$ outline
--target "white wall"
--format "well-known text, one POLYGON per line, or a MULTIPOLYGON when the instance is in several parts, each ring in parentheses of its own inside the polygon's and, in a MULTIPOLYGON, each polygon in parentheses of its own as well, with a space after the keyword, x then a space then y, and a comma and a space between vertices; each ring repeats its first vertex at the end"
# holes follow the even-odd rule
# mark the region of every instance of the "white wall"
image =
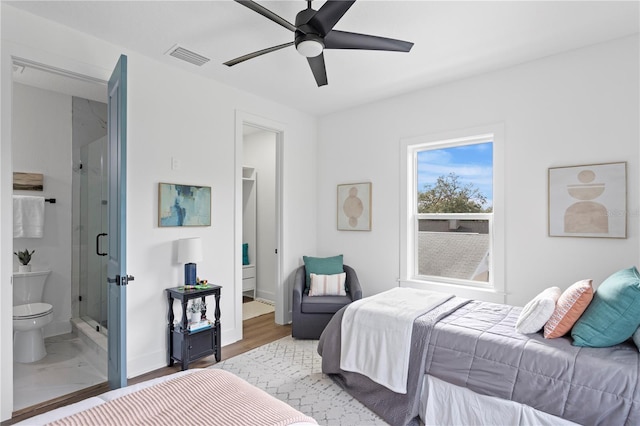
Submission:
POLYGON ((505 164, 494 167, 505 167, 506 256, 505 261, 507 304, 523 305, 538 292, 549 286, 567 287, 579 279, 592 278, 596 285, 617 269, 637 264, 639 260, 639 108, 639 39, 635 36, 554 56, 502 70, 323 117, 320 122, 318 145, 318 255, 344 254, 344 262, 356 268, 366 296, 396 286, 399 272, 399 139, 503 122, 505 131, 505 164), (619 161, 628 161, 628 239, 572 238, 552 238, 547 236, 547 171, 549 167, 619 161), (340 232, 336 230, 336 184, 371 180, 373 184, 373 228, 371 232, 340 232))
MULTIPOLYGON (((162 367, 166 362, 166 326, 167 310, 164 289, 182 283, 183 266, 176 261, 176 239, 198 235, 203 238, 205 259, 197 265, 200 276, 223 286, 221 302, 222 344, 228 344, 241 337, 240 293, 241 283, 241 246, 234 243, 235 227, 241 225, 241 211, 236 212, 235 200, 241 197, 241 184, 236 186, 235 153, 235 114, 241 110, 285 124, 283 177, 284 181, 282 262, 286 278, 301 262, 301 256, 316 250, 315 226, 316 174, 314 165, 309 167, 307 159, 315 153, 317 125, 313 117, 275 103, 160 63, 141 55, 21 11, 2 3, 1 103, 0 182, 0 282, 8 283, 11 276, 11 165, 6 156, 11 157, 11 56, 17 56, 106 80, 121 53, 128 54, 128 112, 127 257, 128 273, 137 277, 128 288, 127 366, 129 378, 162 367), (157 185, 159 181, 212 186, 212 226, 199 228, 157 228, 157 185), (172 156, 181 161, 180 170, 171 170, 172 156)), ((0 285, 0 395, 2 403, 1 419, 10 418, 12 403, 11 288, 0 285)))
MULTIPOLYGON (((45 203, 45 215, 43 238, 13 238, 13 251, 28 249, 35 250, 31 263, 33 271, 46 269, 51 271, 44 288, 43 301, 53 306, 53 321, 44 328, 45 336, 69 333, 71 329, 71 250, 71 180, 72 176, 71 159, 72 126, 71 119, 71 96, 61 94, 16 83, 13 88, 13 171, 40 173, 44 175, 44 188, 43 192, 27 191, 12 191, 17 195, 34 195, 57 199, 55 204, 45 203)), ((17 271, 19 263, 16 256, 13 256, 13 269, 17 271)))
POLYGON ((268 131, 264 131, 245 136, 243 156, 245 164, 255 167, 257 175, 256 187, 257 191, 257 246, 256 251, 257 297, 272 301, 276 301, 276 287, 275 283, 276 271, 276 257, 274 249, 277 247, 276 236, 276 133, 268 131))

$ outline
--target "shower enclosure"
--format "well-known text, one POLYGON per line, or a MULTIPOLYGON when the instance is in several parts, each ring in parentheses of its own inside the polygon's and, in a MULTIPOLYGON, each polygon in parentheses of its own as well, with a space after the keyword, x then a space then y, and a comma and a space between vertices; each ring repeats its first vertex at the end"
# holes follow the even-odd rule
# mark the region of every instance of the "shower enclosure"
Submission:
POLYGON ((79 221, 79 238, 80 242, 79 259, 79 316, 96 330, 107 335, 107 256, 108 244, 107 231, 108 227, 107 204, 107 150, 108 146, 107 137, 104 136, 80 148, 81 164, 80 168, 79 221))

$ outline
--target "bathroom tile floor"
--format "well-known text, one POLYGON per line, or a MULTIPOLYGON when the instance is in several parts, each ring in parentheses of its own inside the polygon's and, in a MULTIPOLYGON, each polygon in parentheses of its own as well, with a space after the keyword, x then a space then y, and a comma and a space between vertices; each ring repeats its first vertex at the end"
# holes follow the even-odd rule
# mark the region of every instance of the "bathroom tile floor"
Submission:
POLYGON ((28 364, 14 363, 14 411, 27 407, 106 381, 106 375, 100 372, 105 368, 100 369, 91 362, 91 348, 73 333, 45 338, 47 354, 42 360, 28 364))

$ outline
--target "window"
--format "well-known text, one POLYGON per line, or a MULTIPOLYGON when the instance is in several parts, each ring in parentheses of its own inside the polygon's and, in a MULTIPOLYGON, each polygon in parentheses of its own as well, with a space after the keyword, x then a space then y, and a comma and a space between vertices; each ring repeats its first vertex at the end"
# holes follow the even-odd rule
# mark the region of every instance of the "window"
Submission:
POLYGON ((438 144, 430 144, 416 147, 416 191, 414 195, 415 204, 416 260, 416 276, 446 280, 473 281, 479 283, 489 283, 490 235, 492 216, 493 168, 493 140, 473 140, 454 143, 450 146, 442 147, 438 144))
MULTIPOLYGON (((402 141, 402 155, 406 160, 403 172, 403 213, 401 259, 401 281, 418 282, 448 287, 457 286, 484 291, 502 291, 502 273, 496 265, 503 265, 503 232, 495 226, 502 223, 502 190, 500 185, 496 185, 496 178, 502 175, 499 165, 502 157, 501 129, 496 125, 489 129, 476 129, 439 135, 425 136, 402 141)), ((443 291, 442 287, 433 289, 443 291)))

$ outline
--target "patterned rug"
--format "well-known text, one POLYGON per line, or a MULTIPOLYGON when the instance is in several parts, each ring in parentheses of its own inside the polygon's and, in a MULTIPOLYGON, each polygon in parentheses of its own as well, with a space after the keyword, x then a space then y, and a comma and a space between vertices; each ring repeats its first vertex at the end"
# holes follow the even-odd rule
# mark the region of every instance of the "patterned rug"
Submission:
POLYGON ((242 304, 243 316, 243 320, 245 320, 273 312, 275 311, 275 307, 271 304, 261 300, 256 300, 242 304))
POLYGON ((352 426, 387 425, 384 421, 343 390, 328 377, 321 372, 321 358, 317 352, 317 340, 295 340, 289 336, 216 364, 210 368, 219 368, 231 372, 313 418, 321 425, 338 426, 352 426))

